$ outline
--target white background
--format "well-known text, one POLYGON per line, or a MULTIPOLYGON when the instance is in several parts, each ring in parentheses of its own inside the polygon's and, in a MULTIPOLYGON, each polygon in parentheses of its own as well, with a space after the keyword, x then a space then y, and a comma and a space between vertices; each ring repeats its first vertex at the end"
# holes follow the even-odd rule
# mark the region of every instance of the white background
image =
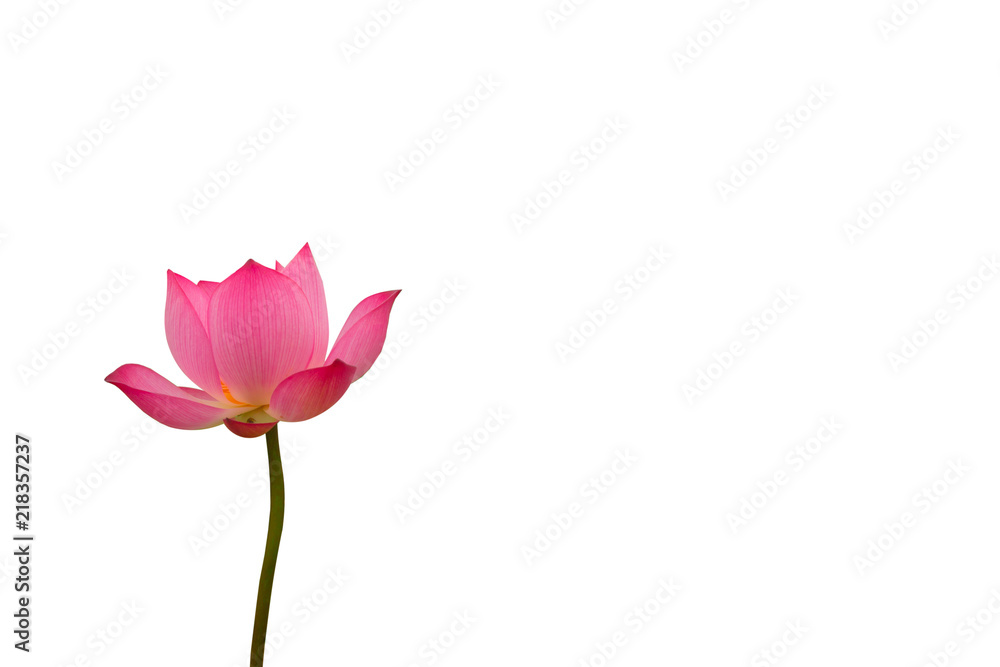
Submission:
MULTIPOLYGON (((267 516, 264 439, 243 440, 221 427, 194 433, 153 426, 104 376, 123 363, 142 363, 187 385, 168 351, 162 324, 167 268, 193 279, 221 280, 249 259, 286 262, 307 241, 318 256, 335 333, 354 304, 374 292, 402 288, 388 328, 393 350, 330 411, 311 421, 280 426, 286 453, 287 512, 271 611, 275 645, 266 665, 765 665, 772 649, 785 665, 922 665, 955 641, 948 665, 994 665, 1000 650, 1000 618, 986 606, 1000 586, 997 342, 1000 293, 985 262, 1000 252, 996 205, 999 5, 986 1, 908 3, 893 29, 891 1, 587 2, 561 21, 547 14, 558 2, 406 1, 358 54, 343 49, 389 2, 244 2, 228 11, 209 0, 163 3, 100 0, 62 4, 11 0, 2 9, 0 263, 3 273, 5 470, 12 468, 14 432, 33 437, 33 653, 13 651, 11 556, 2 557, 4 665, 246 665, 267 516), (404 522, 397 508, 449 459, 458 469, 404 522), (453 448, 484 424, 492 408, 510 417, 467 462, 453 448), (392 189, 386 178, 440 127, 446 140, 392 189), (251 161, 244 142, 267 127, 276 108, 295 116, 251 161), (232 159, 241 169, 195 216, 182 213, 232 159), (902 192, 866 230, 848 227, 899 179, 902 192), (802 465, 795 453, 831 417, 843 427, 802 465), (476 621, 442 655, 429 647, 464 611, 476 621), (612 464, 619 451, 636 460, 596 497, 589 482, 612 464), (573 181, 553 200, 538 196, 564 169, 573 181), (724 200, 719 188, 736 169, 754 173, 724 200), (513 221, 530 200, 545 206, 528 225, 513 221), (607 663, 599 651, 618 631, 626 641, 607 663), (681 591, 663 605, 653 595, 671 578, 681 591), (575 502, 583 509, 565 530, 552 525, 575 502), (645 269, 651 247, 671 254, 665 266, 645 269), (608 120, 625 127, 610 145, 598 139, 608 120), (794 296, 783 314, 768 311, 781 289, 794 296), (349 579, 331 595, 322 586, 339 569, 349 579), (69 172, 59 167, 73 151, 89 153, 69 172), (651 598, 647 623, 626 616, 651 598), (105 118, 113 131, 87 146, 105 118), (963 624, 983 608, 981 632, 963 624), (454 104, 476 107, 456 124, 454 104), (684 394, 703 371, 702 395, 684 394), (744 352, 730 361, 723 352, 736 341, 744 352)), ((11 475, 3 474, 4 517, 13 514, 11 475)))

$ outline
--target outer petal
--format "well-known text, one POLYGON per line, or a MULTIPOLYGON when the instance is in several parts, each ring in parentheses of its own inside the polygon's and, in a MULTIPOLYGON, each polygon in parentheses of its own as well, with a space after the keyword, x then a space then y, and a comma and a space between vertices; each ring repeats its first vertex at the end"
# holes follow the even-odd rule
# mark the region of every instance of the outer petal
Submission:
POLYGON ((266 433, 277 424, 277 420, 263 409, 259 408, 252 411, 242 414, 235 418, 226 419, 224 423, 229 430, 240 437, 251 438, 258 437, 266 433))
POLYGON ((225 404, 196 397, 197 390, 177 387, 164 378, 147 367, 135 364, 127 364, 120 367, 106 378, 107 382, 112 383, 124 392, 143 412, 164 425, 174 428, 191 430, 211 427, 222 423, 224 419, 246 412, 246 407, 232 408, 225 404))
POLYGON ((344 394, 352 382, 356 368, 336 359, 332 364, 302 371, 285 379, 274 391, 267 412, 282 421, 294 422, 307 420, 322 413, 334 405, 344 394))
POLYGON ((216 400, 222 401, 226 400, 219 381, 219 373, 214 360, 206 326, 209 298, 207 291, 180 275, 168 270, 167 275, 167 296, 165 314, 165 326, 168 345, 174 358, 184 374, 216 400))
POLYGON ((248 438, 254 438, 265 434, 278 423, 277 422, 263 423, 249 423, 243 422, 233 419, 227 419, 223 422, 231 432, 241 437, 248 438))
POLYGON ((357 380, 367 372, 380 354, 385 341, 389 315, 394 301, 401 290, 394 290, 373 295, 365 299, 356 306, 349 316, 326 360, 327 365, 337 358, 356 367, 355 375, 352 381, 357 380))
POLYGON ((313 317, 305 294, 292 279, 251 260, 217 287, 211 299, 208 316, 212 352, 221 377, 234 399, 250 405, 263 405, 269 402, 272 390, 285 378, 308 367, 313 351, 313 317))
POLYGON ((310 360, 309 367, 313 367, 323 365, 329 340, 329 326, 326 299, 322 279, 308 243, 307 243, 291 261, 284 268, 276 262, 277 270, 295 281, 305 294, 313 314, 314 335, 313 354, 310 360))

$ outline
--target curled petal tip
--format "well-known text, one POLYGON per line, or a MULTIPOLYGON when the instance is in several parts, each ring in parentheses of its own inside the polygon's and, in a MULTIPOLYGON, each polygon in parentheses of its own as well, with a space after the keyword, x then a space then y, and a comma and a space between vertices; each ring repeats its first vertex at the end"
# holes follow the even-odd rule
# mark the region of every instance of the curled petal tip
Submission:
POLYGON ((375 294, 365 299, 354 308, 343 327, 327 358, 327 365, 337 358, 356 367, 354 380, 358 379, 368 371, 381 352, 385 341, 390 312, 394 302, 401 290, 395 290, 375 294))
POLYGON ((116 386, 146 414, 157 421, 169 427, 188 430, 207 428, 221 424, 225 418, 237 416, 246 409, 241 408, 233 409, 212 401, 210 396, 198 390, 178 387, 150 369, 137 364, 124 364, 105 379, 116 386))

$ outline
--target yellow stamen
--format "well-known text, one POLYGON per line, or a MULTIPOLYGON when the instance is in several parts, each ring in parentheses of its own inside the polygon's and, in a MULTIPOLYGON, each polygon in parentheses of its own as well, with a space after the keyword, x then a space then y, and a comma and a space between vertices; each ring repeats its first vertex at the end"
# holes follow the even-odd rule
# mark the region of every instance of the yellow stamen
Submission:
POLYGON ((242 402, 236 400, 229 391, 228 387, 224 381, 220 380, 221 387, 225 397, 231 402, 235 404, 244 405, 242 402))

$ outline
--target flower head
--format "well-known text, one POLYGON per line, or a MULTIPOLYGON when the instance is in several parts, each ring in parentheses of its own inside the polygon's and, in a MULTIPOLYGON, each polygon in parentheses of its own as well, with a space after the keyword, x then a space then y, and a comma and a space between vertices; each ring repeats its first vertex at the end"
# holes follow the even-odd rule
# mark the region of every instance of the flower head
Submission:
POLYGON ((263 435, 279 421, 305 421, 326 411, 343 396, 350 384, 365 374, 381 352, 385 340, 390 310, 399 290, 378 293, 361 301, 351 312, 329 352, 329 327, 323 283, 308 243, 285 267, 277 263, 273 270, 252 260, 220 283, 205 281, 196 283, 167 270, 166 335, 169 348, 180 369, 198 388, 178 387, 149 368, 135 364, 125 364, 106 377, 151 418, 176 429, 203 429, 224 423, 233 433, 247 438, 263 435))

